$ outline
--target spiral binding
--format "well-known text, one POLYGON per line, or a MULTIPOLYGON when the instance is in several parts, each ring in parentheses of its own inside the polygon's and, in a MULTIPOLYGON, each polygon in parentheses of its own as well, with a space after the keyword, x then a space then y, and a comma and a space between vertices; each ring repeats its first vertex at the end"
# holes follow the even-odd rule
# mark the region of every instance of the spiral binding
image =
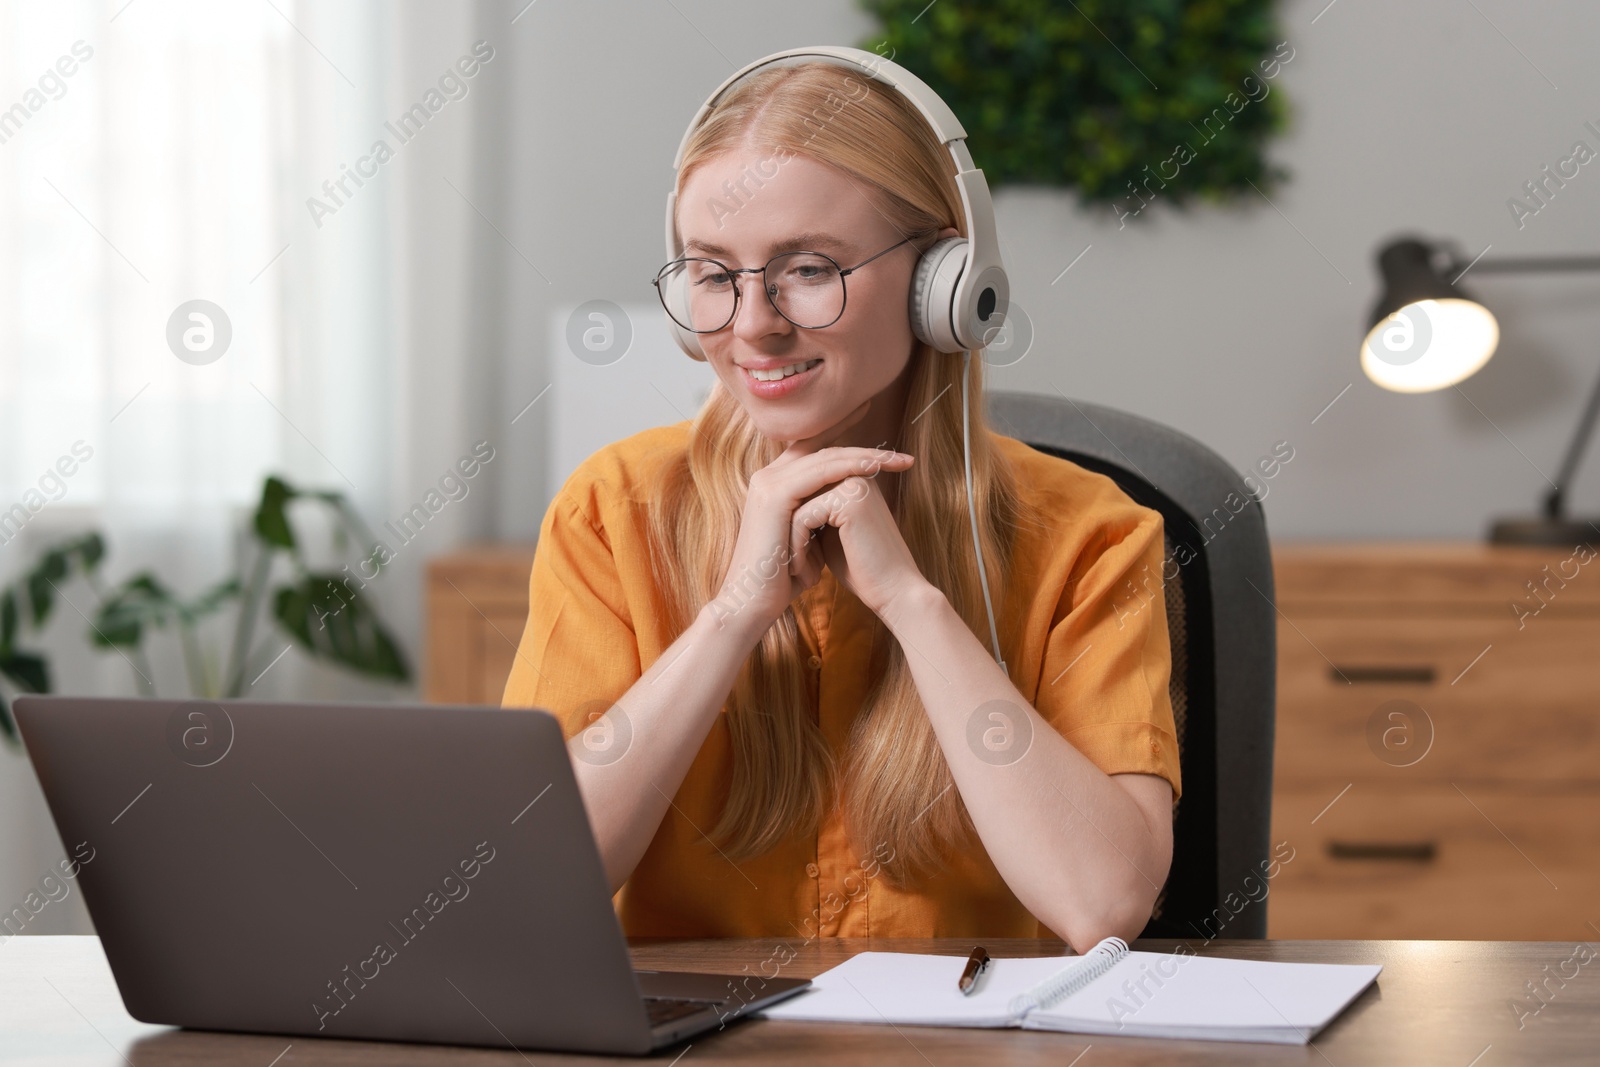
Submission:
POLYGON ((1114 936, 1104 939, 1078 961, 1052 977, 1043 980, 1027 991, 1012 998, 1007 1008, 1014 1015, 1022 1015, 1029 1011, 1052 1006, 1060 1000, 1088 986, 1123 958, 1128 951, 1128 946, 1123 939, 1114 936))

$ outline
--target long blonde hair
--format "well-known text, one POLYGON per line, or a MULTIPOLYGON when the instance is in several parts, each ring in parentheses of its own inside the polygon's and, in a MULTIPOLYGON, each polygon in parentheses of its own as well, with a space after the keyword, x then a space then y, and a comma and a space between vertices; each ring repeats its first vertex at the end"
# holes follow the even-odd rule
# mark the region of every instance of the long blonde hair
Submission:
MULTIPOLYGON (((759 856, 793 832, 813 833, 836 788, 853 842, 863 855, 889 847, 894 858, 881 869, 892 884, 905 886, 935 869, 946 850, 974 842, 975 832, 913 681, 903 649, 874 616, 869 693, 850 733, 842 765, 837 767, 810 709, 816 699, 793 604, 767 630, 739 673, 726 708, 734 770, 725 804, 710 837, 734 859, 759 856)), ((679 192, 696 167, 747 142, 811 157, 839 168, 862 186, 902 235, 930 239, 948 225, 967 235, 951 157, 926 122, 899 93, 833 64, 810 63, 761 72, 742 81, 708 115, 689 140, 677 179, 679 192)), ((667 475, 650 511, 655 566, 676 636, 721 589, 734 549, 751 474, 777 457, 783 445, 759 434, 736 399, 718 383, 692 422, 686 457, 667 475)), ((896 448, 917 458, 901 476, 895 515, 902 535, 923 575, 941 591, 987 650, 989 633, 970 530, 963 470, 961 353, 941 354, 919 341, 912 352, 909 393, 896 448)), ((1026 517, 1011 471, 987 434, 980 358, 972 359, 969 385, 973 492, 1003 654, 1015 647, 1003 594, 1012 554, 1012 533, 1026 517)))

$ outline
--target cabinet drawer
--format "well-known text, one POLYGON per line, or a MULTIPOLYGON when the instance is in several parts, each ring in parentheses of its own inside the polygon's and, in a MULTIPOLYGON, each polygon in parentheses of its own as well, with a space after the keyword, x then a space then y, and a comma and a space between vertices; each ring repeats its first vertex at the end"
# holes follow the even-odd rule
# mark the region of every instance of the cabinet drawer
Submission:
POLYGON ((1296 850, 1293 859, 1282 866, 1270 889, 1269 936, 1275 938, 1478 939, 1538 940, 1591 939, 1596 933, 1585 923, 1600 911, 1600 789, 1528 790, 1465 785, 1400 785, 1358 782, 1335 801, 1339 789, 1280 789, 1275 796, 1272 841, 1286 841, 1296 850))
POLYGON ((1509 613, 1506 620, 1475 618, 1352 618, 1304 617, 1280 622, 1276 774, 1281 785, 1343 785, 1351 781, 1600 783, 1600 763, 1592 758, 1600 737, 1600 622, 1566 618, 1533 619, 1521 630, 1509 613))

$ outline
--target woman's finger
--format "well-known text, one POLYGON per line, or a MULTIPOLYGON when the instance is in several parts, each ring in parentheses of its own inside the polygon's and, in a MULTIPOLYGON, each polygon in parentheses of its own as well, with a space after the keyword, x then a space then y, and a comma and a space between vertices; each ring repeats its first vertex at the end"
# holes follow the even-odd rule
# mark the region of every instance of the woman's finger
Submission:
MULTIPOLYGON (((846 492, 844 486, 832 488, 805 501, 795 509, 791 526, 790 545, 801 546, 807 567, 814 568, 820 578, 819 557, 813 554, 820 548, 821 534, 826 527, 839 525, 843 521, 845 509, 868 493, 864 482, 859 482, 859 488, 852 492, 846 492)), ((857 484, 852 480, 845 485, 857 484)))
POLYGON ((914 457, 907 454, 885 450, 854 447, 831 447, 820 452, 797 459, 784 468, 772 472, 772 485, 778 496, 796 506, 803 500, 814 496, 826 488, 854 476, 872 478, 882 470, 899 471, 906 469, 914 462, 914 457))
POLYGON ((789 537, 793 573, 809 588, 820 575, 820 568, 814 554, 816 546, 814 542, 816 531, 801 514, 810 502, 797 507, 791 517, 789 537))

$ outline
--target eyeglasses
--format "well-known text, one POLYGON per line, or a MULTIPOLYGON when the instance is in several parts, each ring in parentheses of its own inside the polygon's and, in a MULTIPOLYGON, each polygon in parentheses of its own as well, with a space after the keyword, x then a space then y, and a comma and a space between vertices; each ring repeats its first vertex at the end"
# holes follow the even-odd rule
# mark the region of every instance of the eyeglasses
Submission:
POLYGON ((762 268, 731 269, 718 260, 696 257, 679 258, 665 265, 652 282, 668 315, 682 328, 697 334, 718 332, 732 322, 737 312, 740 293, 735 274, 762 274, 764 292, 775 310, 794 325, 807 329, 820 329, 831 325, 841 317, 846 303, 845 277, 914 238, 907 238, 849 268, 843 268, 832 258, 819 252, 797 251, 776 255, 762 268))

